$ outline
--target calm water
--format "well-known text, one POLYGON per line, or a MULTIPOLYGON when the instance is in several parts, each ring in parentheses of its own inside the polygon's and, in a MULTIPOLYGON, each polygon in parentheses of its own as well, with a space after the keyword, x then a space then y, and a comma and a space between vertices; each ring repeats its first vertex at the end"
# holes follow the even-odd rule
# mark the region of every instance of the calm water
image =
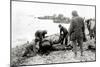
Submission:
MULTIPOLYGON (((38 30, 47 30, 48 32, 47 36, 48 35, 50 35, 54 34, 59 33, 59 28, 58 27, 59 23, 53 23, 53 21, 51 20, 41 20, 36 18, 30 17, 26 17, 28 16, 24 17, 26 16, 22 17, 19 17, 16 22, 12 23, 12 47, 16 47, 15 46, 23 44, 27 42, 27 41, 31 42, 32 40, 33 38, 34 40, 34 33, 38 30)), ((68 29, 70 24, 61 24, 68 29)))

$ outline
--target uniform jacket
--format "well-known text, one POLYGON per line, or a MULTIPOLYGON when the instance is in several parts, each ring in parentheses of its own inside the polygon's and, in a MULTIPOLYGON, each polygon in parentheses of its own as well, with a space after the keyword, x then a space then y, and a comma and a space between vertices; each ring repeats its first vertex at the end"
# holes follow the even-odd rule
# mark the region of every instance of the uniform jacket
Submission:
POLYGON ((71 40, 74 39, 79 38, 83 38, 83 34, 85 29, 84 24, 84 19, 78 16, 72 18, 69 30, 69 33, 71 40))
POLYGON ((63 31, 64 36, 66 33, 66 36, 68 32, 66 28, 64 27, 63 26, 60 30, 60 35, 61 35, 63 31))

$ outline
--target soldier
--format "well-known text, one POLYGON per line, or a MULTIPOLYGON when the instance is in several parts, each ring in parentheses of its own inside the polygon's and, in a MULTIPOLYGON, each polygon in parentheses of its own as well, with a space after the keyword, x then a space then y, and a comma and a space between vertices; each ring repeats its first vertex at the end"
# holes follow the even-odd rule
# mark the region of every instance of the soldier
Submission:
POLYGON ((88 32, 89 30, 89 36, 90 34, 90 21, 93 19, 89 19, 85 21, 87 24, 88 32))
POLYGON ((35 34, 35 45, 38 46, 38 52, 41 53, 42 47, 41 43, 42 43, 43 38, 45 38, 45 36, 47 33, 47 31, 45 30, 37 30, 35 34), (39 43, 38 45, 36 44, 39 43))
POLYGON ((96 27, 95 20, 91 19, 87 19, 89 20, 86 20, 88 31, 89 31, 90 39, 92 39, 92 37, 95 38, 95 29, 96 27))
POLYGON ((60 37, 59 41, 62 45, 64 41, 65 38, 65 43, 64 43, 67 47, 67 39, 68 37, 67 36, 68 32, 66 28, 64 28, 61 24, 59 25, 60 31, 60 37))
POLYGON ((35 34, 35 44, 36 46, 37 42, 41 42, 44 37, 45 39, 45 34, 47 34, 47 31, 45 30, 37 30, 35 34))
POLYGON ((81 52, 81 56, 83 56, 83 45, 82 47, 83 43, 83 39, 84 33, 83 35, 85 27, 84 26, 84 19, 78 16, 78 15, 77 11, 72 11, 72 17, 73 15, 71 22, 69 30, 70 41, 71 41, 73 46, 73 50, 75 54, 76 57, 77 55, 77 41, 79 46, 80 46, 81 52))

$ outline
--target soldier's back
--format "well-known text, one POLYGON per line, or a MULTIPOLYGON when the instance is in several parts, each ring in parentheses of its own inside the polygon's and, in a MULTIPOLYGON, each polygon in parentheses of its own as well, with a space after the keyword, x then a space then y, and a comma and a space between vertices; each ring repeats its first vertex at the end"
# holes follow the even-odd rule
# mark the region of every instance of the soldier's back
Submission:
POLYGON ((74 27, 74 31, 82 32, 80 31, 82 31, 83 23, 84 25, 83 20, 83 18, 79 17, 74 17, 73 19, 72 17, 72 22, 74 27))
POLYGON ((83 24, 83 19, 80 17, 76 17, 72 18, 73 29, 72 38, 72 39, 75 38, 73 39, 78 38, 82 38, 83 36, 82 28, 84 23, 83 24))

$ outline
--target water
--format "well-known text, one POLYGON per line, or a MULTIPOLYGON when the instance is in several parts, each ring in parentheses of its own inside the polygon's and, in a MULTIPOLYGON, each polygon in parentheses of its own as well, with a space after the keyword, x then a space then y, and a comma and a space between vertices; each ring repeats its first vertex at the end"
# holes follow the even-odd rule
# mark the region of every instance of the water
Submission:
MULTIPOLYGON (((34 40, 34 33, 38 30, 47 30, 48 32, 47 36, 48 34, 48 36, 54 34, 59 33, 60 32, 58 27, 59 23, 53 23, 53 21, 51 20, 42 20, 32 17, 26 16, 22 17, 24 16, 20 17, 19 17, 16 22, 12 23, 12 47, 14 47, 18 45, 18 46, 27 42, 27 41, 31 42, 32 40, 33 38, 34 40)), ((61 24, 68 29, 70 24, 61 24)))
MULTIPOLYGON (((62 14, 66 17, 72 18, 71 17, 71 13, 73 10, 73 9, 78 11, 79 15, 83 17, 88 18, 95 17, 95 8, 93 7, 81 6, 67 5, 63 6, 65 5, 48 4, 37 3, 21 2, 17 2, 13 1, 12 4, 12 47, 14 47, 18 45, 20 45, 27 42, 28 41, 32 41, 30 40, 34 39, 34 32, 35 34, 36 30, 45 29, 49 32, 48 33, 47 35, 51 35, 57 33, 59 33, 58 23, 53 23, 53 21, 51 20, 40 20, 35 17, 37 16, 51 16, 55 14, 56 15, 62 14), (86 10, 86 12, 83 11, 86 10)), ((69 25, 70 24, 63 24, 68 30, 69 25)))

